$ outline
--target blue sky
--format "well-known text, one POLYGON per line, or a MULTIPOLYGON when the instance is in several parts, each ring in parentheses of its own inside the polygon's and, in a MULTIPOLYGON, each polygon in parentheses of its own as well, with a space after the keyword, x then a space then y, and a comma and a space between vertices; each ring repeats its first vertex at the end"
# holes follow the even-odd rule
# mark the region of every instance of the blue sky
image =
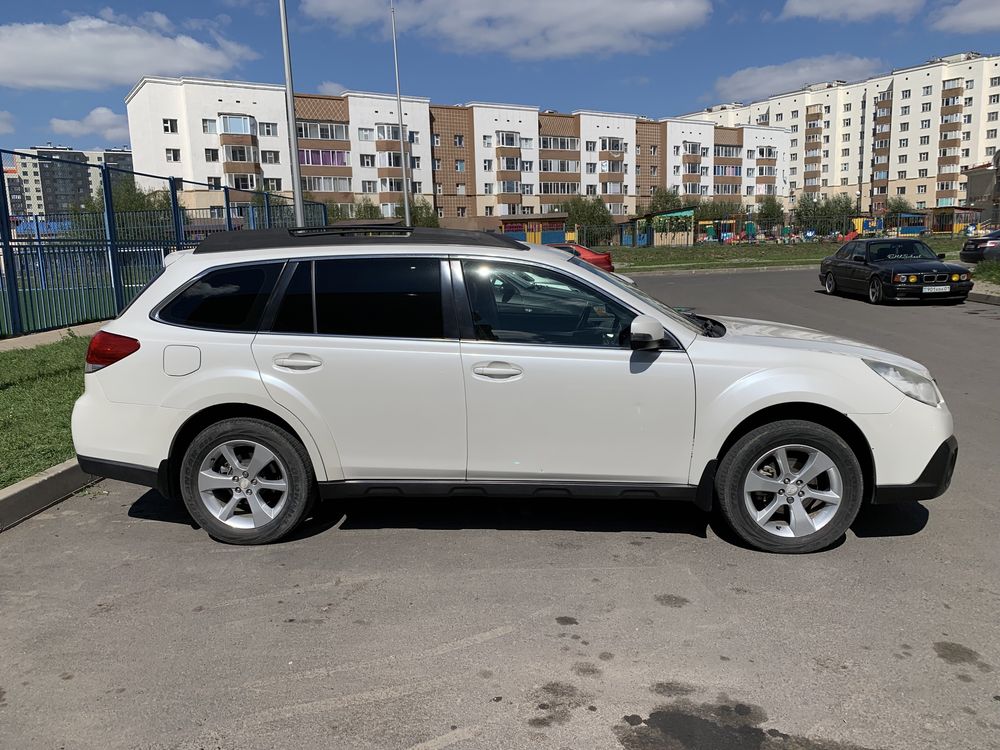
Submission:
MULTIPOLYGON (((689 112, 717 102, 752 99, 821 80, 854 79, 961 51, 1000 52, 1000 0, 514 0, 397 0, 404 93, 428 96, 436 103, 453 104, 476 100, 532 104, 563 111, 586 108, 661 117, 689 112)), ((127 143, 123 98, 141 74, 200 75, 281 83, 282 64, 276 0, 117 0, 116 4, 75 0, 8 0, 0 25, 0 148, 25 147, 50 141, 84 148, 127 143)), ((341 89, 392 91, 391 50, 387 33, 388 3, 377 0, 288 0, 297 91, 337 93, 341 89)))

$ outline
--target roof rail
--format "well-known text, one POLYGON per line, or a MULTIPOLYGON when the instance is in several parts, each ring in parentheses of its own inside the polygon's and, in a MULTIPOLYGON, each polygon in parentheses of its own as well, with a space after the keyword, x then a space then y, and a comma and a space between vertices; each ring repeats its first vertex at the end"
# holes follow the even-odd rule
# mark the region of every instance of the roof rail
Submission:
POLYGON ((527 245, 509 236, 494 232, 484 231, 405 226, 398 223, 346 223, 332 226, 318 227, 296 227, 284 229, 244 230, 221 232, 207 236, 194 250, 195 254, 282 248, 317 247, 336 245, 461 245, 485 247, 502 247, 527 251, 527 245))

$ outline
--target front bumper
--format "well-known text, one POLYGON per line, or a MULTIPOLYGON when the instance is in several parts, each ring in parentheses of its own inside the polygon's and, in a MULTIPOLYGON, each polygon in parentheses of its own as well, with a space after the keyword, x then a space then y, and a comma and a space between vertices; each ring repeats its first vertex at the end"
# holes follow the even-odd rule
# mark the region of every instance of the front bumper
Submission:
POLYGON ((883 288, 885 298, 900 300, 935 300, 966 298, 974 286, 972 281, 965 282, 950 282, 938 285, 926 284, 884 284, 883 288), (923 292, 923 286, 950 286, 949 292, 939 292, 927 293, 923 292))
POLYGON ((923 471, 914 483, 903 485, 877 485, 873 503, 882 504, 928 500, 938 497, 947 491, 954 473, 958 452, 957 438, 950 436, 935 452, 923 471))

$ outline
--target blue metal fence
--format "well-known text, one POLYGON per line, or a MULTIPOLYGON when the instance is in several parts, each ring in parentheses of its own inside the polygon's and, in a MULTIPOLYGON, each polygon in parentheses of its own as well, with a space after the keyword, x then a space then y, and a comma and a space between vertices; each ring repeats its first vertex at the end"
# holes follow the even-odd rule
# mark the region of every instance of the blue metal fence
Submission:
MULTIPOLYGON (((9 192, 8 178, 20 179, 18 166, 56 158, 0 150, 3 168, 0 179, 0 338, 111 318, 121 311, 156 273, 168 252, 194 247, 209 234, 223 231, 295 226, 292 200, 279 194, 241 192, 212 185, 128 171, 102 165, 63 161, 60 168, 89 170, 99 170, 98 193, 75 210, 46 214, 26 212, 22 195, 15 201, 9 192), (115 195, 121 192, 121 180, 132 181, 130 192, 144 207, 115 208, 115 195), (186 206, 185 198, 198 190, 199 197, 218 204, 200 208, 186 206), (136 177, 153 187, 144 191, 135 189, 136 177)), ((306 226, 322 226, 327 224, 326 206, 320 203, 306 203, 306 226)))

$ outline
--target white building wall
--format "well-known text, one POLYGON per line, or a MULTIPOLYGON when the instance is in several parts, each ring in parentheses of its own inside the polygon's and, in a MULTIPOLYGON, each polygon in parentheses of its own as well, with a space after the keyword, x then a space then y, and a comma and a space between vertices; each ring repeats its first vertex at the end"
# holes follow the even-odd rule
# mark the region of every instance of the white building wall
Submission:
MULTIPOLYGON (((522 195, 522 206, 531 206, 535 215, 540 212, 540 204, 538 182, 538 157, 539 135, 538 107, 473 102, 465 105, 473 109, 473 137, 474 147, 472 151, 476 172, 476 194, 483 196, 486 182, 493 183, 493 194, 477 201, 480 212, 486 206, 496 206, 501 202, 496 199, 496 173, 499 161, 496 151, 498 147, 497 132, 517 132, 520 142, 522 161, 530 161, 534 164, 531 172, 521 170, 521 184, 531 186, 531 195, 522 195), (483 159, 493 159, 495 171, 488 173, 482 169, 483 159), (483 135, 492 136, 492 146, 488 148, 483 146, 483 135)), ((497 208, 493 215, 501 215, 501 211, 497 208)))
MULTIPOLYGON (((581 176, 581 193, 586 194, 588 185, 596 185, 597 195, 601 197, 601 137, 621 138, 625 143, 622 155, 625 171, 621 176, 625 195, 623 205, 625 214, 633 212, 637 202, 635 166, 636 116, 632 115, 586 111, 577 111, 580 120, 581 176), (596 162, 598 165, 596 173, 590 174, 586 172, 586 162, 596 162), (595 152, 586 152, 586 145, 589 140, 596 143, 595 152)), ((613 206, 609 204, 609 209, 614 210, 613 206)))

